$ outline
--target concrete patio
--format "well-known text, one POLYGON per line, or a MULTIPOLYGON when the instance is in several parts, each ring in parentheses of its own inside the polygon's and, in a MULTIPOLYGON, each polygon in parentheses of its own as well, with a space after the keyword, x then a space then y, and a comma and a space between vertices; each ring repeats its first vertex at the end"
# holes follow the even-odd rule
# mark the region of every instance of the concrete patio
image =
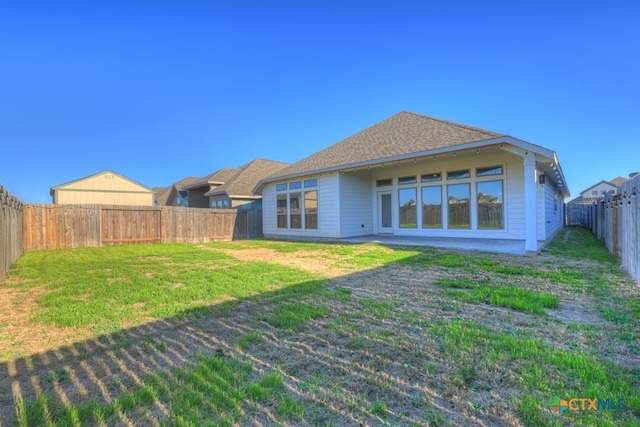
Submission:
MULTIPOLYGON (((384 245, 413 246, 420 246, 467 250, 472 250, 523 255, 528 254, 525 248, 525 240, 497 239, 456 238, 446 237, 399 236, 393 235, 369 235, 356 237, 340 239, 341 242, 356 243, 376 243, 384 245)), ((542 242, 538 242, 539 250, 543 246, 542 242)))

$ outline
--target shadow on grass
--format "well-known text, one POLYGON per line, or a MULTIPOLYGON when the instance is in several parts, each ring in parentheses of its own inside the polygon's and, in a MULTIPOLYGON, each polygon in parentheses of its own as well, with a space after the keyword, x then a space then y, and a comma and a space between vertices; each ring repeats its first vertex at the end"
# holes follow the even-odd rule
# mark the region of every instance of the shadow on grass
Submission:
MULTIPOLYGON (((425 424, 425 409, 431 418, 442 421, 452 413, 437 393, 426 394, 424 384, 393 376, 384 371, 389 366, 402 370, 402 364, 396 360, 397 347, 371 357, 372 365, 353 357, 353 352, 326 339, 328 321, 353 314, 333 310, 330 304, 334 299, 349 301, 349 291, 327 289, 325 281, 308 281, 251 297, 186 310, 176 318, 155 321, 0 364, 0 425, 77 424, 228 424, 254 422, 269 424, 292 422, 296 424, 353 424, 382 422, 387 416, 407 425, 425 424), (399 415, 394 409, 403 407, 406 400, 421 401, 414 410, 399 415), (269 377, 282 376, 282 384, 275 388, 268 385, 269 377), (351 381, 340 382, 347 375, 351 381)), ((382 267, 341 277, 341 281, 364 281, 382 267)), ((371 322, 380 322, 379 318, 371 315, 371 322)))

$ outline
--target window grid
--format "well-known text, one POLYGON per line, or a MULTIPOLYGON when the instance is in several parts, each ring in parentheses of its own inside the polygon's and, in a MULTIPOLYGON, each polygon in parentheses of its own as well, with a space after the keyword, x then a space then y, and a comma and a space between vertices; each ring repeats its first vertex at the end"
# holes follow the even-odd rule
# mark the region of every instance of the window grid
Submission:
POLYGON ((282 229, 299 229, 318 230, 318 190, 313 188, 318 186, 317 179, 309 179, 302 181, 296 181, 288 183, 276 184, 277 220, 277 228, 282 229))

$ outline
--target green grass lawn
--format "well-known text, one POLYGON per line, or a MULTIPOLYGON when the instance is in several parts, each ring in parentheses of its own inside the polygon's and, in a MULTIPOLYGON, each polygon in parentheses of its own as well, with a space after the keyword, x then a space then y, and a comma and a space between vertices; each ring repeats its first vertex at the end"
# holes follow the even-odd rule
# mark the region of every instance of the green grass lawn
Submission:
POLYGON ((598 241, 585 230, 568 228, 537 258, 435 249, 270 241, 262 240, 203 244, 139 245, 25 253, 0 286, 16 320, 0 322, 0 386, 0 425, 108 425, 119 424, 202 425, 417 425, 640 426, 640 292, 598 241), (569 410, 559 415, 550 409, 554 398, 624 399, 624 410, 569 410), (55 336, 55 331, 74 329, 88 338, 33 347, 25 337, 33 327, 55 336))

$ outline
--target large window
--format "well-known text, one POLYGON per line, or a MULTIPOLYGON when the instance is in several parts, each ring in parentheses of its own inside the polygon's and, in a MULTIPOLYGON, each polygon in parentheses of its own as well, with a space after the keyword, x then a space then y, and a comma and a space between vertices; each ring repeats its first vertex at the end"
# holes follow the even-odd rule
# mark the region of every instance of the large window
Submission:
POLYGON ((504 229, 503 191, 503 185, 502 181, 487 181, 477 183, 478 221, 478 229, 504 229))
MULTIPOLYGON (((480 167, 454 168, 432 172, 427 169, 412 176, 399 170, 396 177, 373 181, 376 187, 391 186, 386 197, 394 196, 393 206, 389 205, 389 210, 393 212, 393 220, 380 228, 392 227, 396 229, 417 229, 424 231, 423 235, 439 235, 443 229, 456 230, 506 230, 505 185, 506 166, 502 164, 490 164, 480 167)), ((553 204, 558 209, 562 209, 562 202, 553 204)), ((383 210, 378 213, 383 216, 383 210)), ((382 198, 379 200, 382 206, 382 198)))
POLYGON ((399 190, 399 228, 417 228, 417 213, 416 188, 405 188, 399 190))
POLYGON ((470 220, 470 184, 456 184, 452 185, 448 185, 448 228, 457 229, 467 229, 471 227, 470 220))
POLYGON ((317 199, 318 192, 316 190, 305 192, 304 200, 305 222, 305 229, 318 229, 317 216, 317 207, 318 197, 317 199))
POLYGON ((312 188, 318 186, 318 179, 309 179, 302 181, 296 181, 288 183, 277 184, 276 188, 277 194, 277 228, 302 229, 307 229, 318 230, 318 190, 312 188))
POLYGON ((302 198, 300 192, 292 192, 289 196, 290 218, 290 227, 293 229, 297 229, 302 228, 302 198))
POLYGON ((277 228, 288 228, 287 215, 287 194, 277 194, 277 228))
POLYGON ((442 191, 441 186, 422 187, 422 228, 442 228, 442 191))

